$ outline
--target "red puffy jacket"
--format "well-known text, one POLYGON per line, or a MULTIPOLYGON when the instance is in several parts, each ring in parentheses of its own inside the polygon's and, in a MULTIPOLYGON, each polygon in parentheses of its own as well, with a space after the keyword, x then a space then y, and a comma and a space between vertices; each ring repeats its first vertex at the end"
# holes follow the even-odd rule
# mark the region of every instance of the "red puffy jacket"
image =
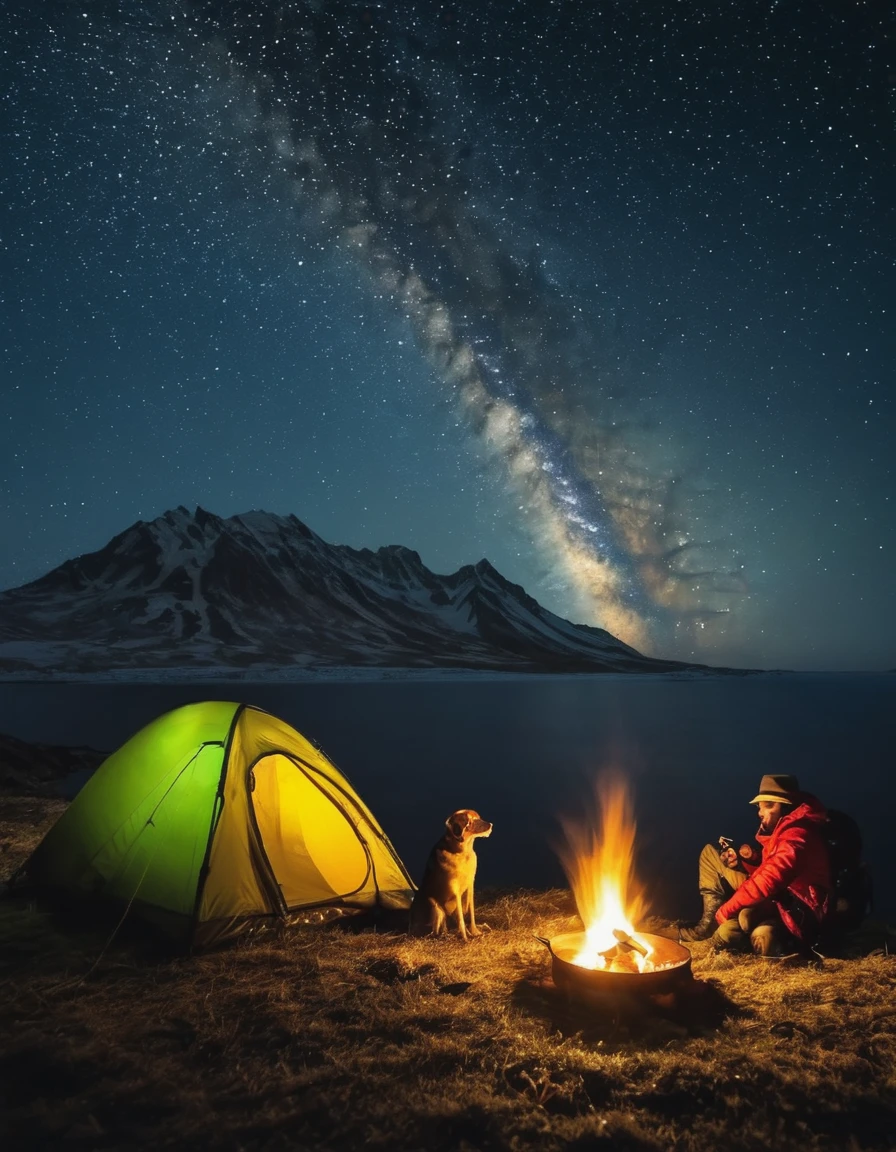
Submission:
POLYGON ((786 928, 799 939, 813 944, 819 926, 830 912, 832 883, 828 850, 823 830, 827 818, 825 809, 813 795, 801 793, 799 803, 781 817, 770 834, 757 833, 756 839, 762 846, 762 860, 758 866, 746 865, 751 874, 715 914, 719 923, 737 916, 740 910, 766 900, 773 901, 786 928))

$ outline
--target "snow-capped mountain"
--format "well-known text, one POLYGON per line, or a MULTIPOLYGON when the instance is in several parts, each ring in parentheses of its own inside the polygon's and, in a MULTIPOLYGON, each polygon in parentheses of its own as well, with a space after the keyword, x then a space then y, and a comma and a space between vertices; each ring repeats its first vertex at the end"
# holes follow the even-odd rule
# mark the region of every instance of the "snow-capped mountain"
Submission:
POLYGON ((139 521, 100 550, 66 562, 33 583, 0 594, 0 671, 10 674, 31 672, 82 673, 132 669, 390 667, 573 671, 675 671, 689 666, 646 658, 602 629, 572 624, 549 612, 483 560, 449 575, 434 575, 414 551, 393 544, 375 552, 326 543, 295 517, 253 512, 224 519, 198 508, 194 515, 181 506, 148 523, 139 521))

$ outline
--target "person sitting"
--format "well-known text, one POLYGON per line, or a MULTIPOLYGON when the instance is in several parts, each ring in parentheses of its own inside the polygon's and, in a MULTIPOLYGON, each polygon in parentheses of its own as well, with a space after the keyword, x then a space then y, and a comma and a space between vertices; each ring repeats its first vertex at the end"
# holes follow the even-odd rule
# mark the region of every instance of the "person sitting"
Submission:
POLYGON ((749 946, 758 955, 780 955, 793 952, 809 953, 832 910, 832 882, 828 851, 823 830, 828 816, 819 799, 801 790, 795 775, 763 775, 758 793, 750 803, 757 805, 760 825, 756 838, 762 849, 761 855, 749 844, 735 850, 731 841, 721 841, 721 850, 708 843, 700 854, 699 883, 704 906, 702 918, 694 924, 679 927, 679 937, 683 942, 713 938, 719 947, 733 949, 749 946))

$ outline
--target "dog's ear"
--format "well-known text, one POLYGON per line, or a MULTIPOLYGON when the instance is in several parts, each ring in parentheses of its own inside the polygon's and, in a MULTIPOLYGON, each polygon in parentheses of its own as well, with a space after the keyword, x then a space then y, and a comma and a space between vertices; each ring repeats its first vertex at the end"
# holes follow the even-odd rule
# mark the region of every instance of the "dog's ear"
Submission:
POLYGON ((455 838, 459 840, 463 838, 463 834, 468 824, 468 818, 465 812, 456 812, 449 817, 446 821, 446 828, 455 838))

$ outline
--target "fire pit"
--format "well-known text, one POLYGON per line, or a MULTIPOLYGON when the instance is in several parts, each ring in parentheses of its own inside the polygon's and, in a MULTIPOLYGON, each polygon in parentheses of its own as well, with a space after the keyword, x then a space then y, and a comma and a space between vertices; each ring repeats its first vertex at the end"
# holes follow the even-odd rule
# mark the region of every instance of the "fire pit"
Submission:
POLYGON ((583 931, 559 935, 551 939, 537 937, 548 949, 552 957, 552 977, 557 987, 574 994, 584 992, 597 993, 602 995, 635 994, 647 996, 662 995, 675 992, 692 979, 691 955, 688 949, 672 940, 646 933, 637 934, 636 940, 646 945, 649 950, 642 967, 631 961, 623 948, 616 956, 604 954, 607 963, 602 967, 588 967, 576 962, 586 946, 586 935, 583 931))
POLYGON ((637 932, 633 925, 642 921, 648 905, 643 889, 634 876, 634 845, 636 828, 627 786, 619 775, 603 777, 598 783, 594 818, 563 822, 566 844, 560 848, 560 857, 585 931, 565 933, 550 939, 537 938, 551 951, 553 983, 572 994, 667 996, 692 981, 691 956, 687 948, 665 937, 637 932))

